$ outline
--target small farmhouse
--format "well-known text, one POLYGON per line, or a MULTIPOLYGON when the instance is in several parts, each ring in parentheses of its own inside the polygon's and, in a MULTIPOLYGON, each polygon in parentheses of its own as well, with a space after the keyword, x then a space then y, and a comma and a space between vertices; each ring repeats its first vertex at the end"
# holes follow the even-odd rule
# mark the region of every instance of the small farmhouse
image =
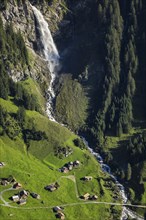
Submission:
POLYGON ((69 171, 69 169, 68 168, 64 166, 64 167, 61 168, 61 172, 66 173, 70 172, 69 171))
POLYGON ((25 190, 23 190, 19 192, 20 199, 21 198, 26 199, 28 196, 28 192, 25 190))
POLYGON ((26 203, 26 199, 21 199, 23 200, 18 201, 18 204, 21 205, 25 205, 26 203))
POLYGON ((1 181, 1 185, 5 186, 9 184, 10 183, 6 180, 8 179, 2 179, 1 181))
POLYGON ((62 220, 66 219, 65 218, 65 217, 64 213, 60 212, 56 214, 56 218, 58 218, 62 220))
POLYGON ((78 167, 80 165, 80 161, 77 160, 73 162, 73 166, 76 167, 78 167))
POLYGON ((20 199, 19 195, 14 195, 13 197, 12 195, 12 199, 14 202, 18 202, 20 199))
POLYGON ((52 192, 56 190, 56 186, 55 188, 53 184, 51 185, 49 185, 45 187, 45 189, 52 192))
POLYGON ((84 179, 82 180, 86 181, 90 181, 94 178, 91 176, 86 176, 82 178, 84 179))
POLYGON ((53 207, 53 211, 56 212, 62 212, 62 208, 58 206, 54 206, 56 207, 53 207))
POLYGON ((13 188, 18 189, 22 187, 22 185, 20 183, 16 182, 13 186, 13 188))
POLYGON ((91 194, 87 193, 82 196, 81 197, 82 199, 87 200, 89 199, 90 195, 91 194))
POLYGON ((36 199, 40 199, 40 195, 36 193, 32 193, 34 192, 30 193, 31 196, 36 199))
POLYGON ((58 189, 59 185, 56 181, 55 183, 48 185, 45 187, 43 187, 47 190, 52 192, 58 189))
POLYGON ((88 198, 91 200, 97 200, 98 198, 98 196, 97 195, 93 195, 88 198))
POLYGON ((0 167, 6 166, 5 165, 5 163, 4 162, 0 162, 0 167))

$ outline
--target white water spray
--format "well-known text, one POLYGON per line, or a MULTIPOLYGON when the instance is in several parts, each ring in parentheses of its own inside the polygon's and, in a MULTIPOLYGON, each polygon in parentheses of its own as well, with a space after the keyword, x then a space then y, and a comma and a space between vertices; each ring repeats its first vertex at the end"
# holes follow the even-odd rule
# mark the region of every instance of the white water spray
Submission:
MULTIPOLYGON (((46 111, 49 118, 51 120, 56 122, 56 121, 53 116, 52 111, 52 102, 55 95, 53 88, 53 83, 55 79, 60 66, 59 63, 59 54, 54 42, 50 31, 48 27, 48 25, 40 11, 33 6, 32 7, 33 11, 37 21, 37 27, 39 31, 41 44, 42 44, 42 48, 43 54, 45 58, 48 63, 48 65, 51 75, 51 80, 50 85, 48 89, 48 96, 47 107, 46 111)), ((102 170, 105 172, 109 173, 109 174, 115 181, 116 186, 119 188, 119 191, 121 195, 123 203, 123 205, 127 203, 127 196, 126 196, 124 187, 117 181, 116 177, 111 174, 111 172, 110 167, 106 164, 103 163, 103 159, 100 154, 97 153, 93 151, 93 149, 89 147, 88 143, 85 138, 81 137, 91 153, 95 156, 100 164, 102 170)), ((127 207, 123 207, 122 211, 121 220, 127 220, 129 215, 131 218, 135 218, 138 220, 143 220, 143 218, 139 216, 128 208, 127 207)))
POLYGON ((53 88, 53 83, 55 79, 60 67, 59 63, 59 59, 60 57, 57 49, 52 37, 51 33, 49 29, 48 24, 45 20, 43 16, 39 10, 33 6, 31 6, 33 10, 37 23, 37 27, 39 34, 40 39, 39 39, 42 45, 42 49, 43 55, 45 59, 48 63, 48 67, 50 71, 51 75, 51 79, 47 95, 48 95, 48 99, 46 108, 46 112, 50 120, 55 121, 53 114, 52 108, 53 102, 54 97, 55 99, 55 94, 53 88))
MULTIPOLYGON (((84 137, 81 137, 84 143, 87 147, 91 154, 95 156, 97 160, 100 164, 100 166, 103 171, 103 172, 107 172, 110 176, 115 182, 115 186, 118 187, 122 200, 124 206, 125 203, 126 205, 128 200, 126 193, 125 192, 124 186, 118 182, 116 177, 113 175, 112 175, 110 167, 106 164, 103 163, 103 159, 101 155, 99 153, 95 152, 94 151, 92 148, 90 148, 88 143, 84 137)), ((122 212, 120 220, 127 220, 130 215, 130 218, 140 220, 144 220, 141 216, 137 216, 139 215, 128 208, 123 206, 122 211, 122 212)))

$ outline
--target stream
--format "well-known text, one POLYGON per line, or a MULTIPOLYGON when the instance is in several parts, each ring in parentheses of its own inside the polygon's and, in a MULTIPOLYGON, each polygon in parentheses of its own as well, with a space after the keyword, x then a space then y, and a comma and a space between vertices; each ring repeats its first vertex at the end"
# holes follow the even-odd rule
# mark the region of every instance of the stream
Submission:
MULTIPOLYGON (((39 10, 33 6, 31 6, 35 17, 37 22, 37 27, 36 27, 39 32, 40 38, 38 39, 42 46, 42 52, 44 56, 44 58, 48 64, 48 67, 51 74, 51 79, 50 84, 48 90, 48 98, 46 108, 46 112, 48 116, 49 119, 57 123, 59 123, 55 120, 54 116, 53 111, 52 105, 53 107, 53 101, 55 97, 54 89, 53 88, 53 84, 60 68, 59 58, 60 59, 59 53, 54 42, 50 31, 48 25, 43 16, 39 10)), ((89 145, 87 141, 84 137, 81 137, 83 141, 91 153, 91 154, 95 156, 100 165, 100 166, 103 171, 104 172, 108 173, 115 183, 116 187, 118 187, 122 199, 123 205, 127 203, 128 199, 123 185, 117 180, 116 176, 113 175, 110 168, 107 164, 105 164, 103 159, 101 155, 93 150, 89 145)), ((145 219, 139 216, 134 212, 128 208, 123 206, 120 220, 127 220, 128 216, 133 219, 141 220, 145 219)))

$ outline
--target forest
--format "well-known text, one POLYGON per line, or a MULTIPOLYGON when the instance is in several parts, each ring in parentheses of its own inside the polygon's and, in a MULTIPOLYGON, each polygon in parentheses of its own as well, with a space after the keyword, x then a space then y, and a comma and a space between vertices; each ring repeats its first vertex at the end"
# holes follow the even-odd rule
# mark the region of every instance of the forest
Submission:
MULTIPOLYGON (((132 0, 128 1, 124 0, 78 0, 61 0, 59 4, 56 0, 29 0, 28 2, 40 9, 50 24, 50 29, 55 42, 60 54, 60 70, 53 86, 55 92, 55 96, 52 107, 53 115, 57 121, 65 126, 77 135, 85 136, 94 150, 102 154, 106 163, 110 165, 114 173, 126 188, 128 197, 133 203, 145 203, 145 183, 146 179, 145 175, 146 151, 146 55, 146 0, 132 0), (56 16, 56 20, 51 18, 56 16)), ((36 67, 33 55, 35 54, 38 63, 38 56, 42 59, 39 50, 37 39, 31 39, 28 33, 17 29, 13 20, 13 16, 10 21, 6 22, 4 18, 10 4, 8 0, 0 0, 0 98, 2 104, 0 104, 0 135, 2 138, 7 137, 15 142, 19 137, 29 150, 33 141, 46 143, 48 141, 53 140, 51 131, 48 136, 46 130, 36 129, 36 121, 27 116, 32 114, 46 117, 45 104, 48 100, 47 91, 43 85, 40 75, 36 77, 32 74, 36 67), (13 73, 23 72, 24 76, 21 80, 17 79, 13 81, 13 73), (8 106, 4 103, 9 103, 11 108, 15 108, 15 111, 10 111, 8 106), (25 74, 29 72, 30 75, 25 74)), ((22 12, 25 8, 26 0, 15 0, 15 6, 22 12)), ((86 149, 81 139, 76 138, 73 143, 81 150, 86 149)), ((66 147, 56 144, 55 149, 56 156, 61 152, 66 152, 66 147)), ((25 15, 27 21, 30 26, 36 24, 36 20, 32 21, 28 12, 28 19, 25 15)), ((48 84, 50 83, 48 75, 50 74, 49 69, 46 73, 48 78, 45 78, 48 84)), ((140 213, 145 213, 140 210, 140 213)))

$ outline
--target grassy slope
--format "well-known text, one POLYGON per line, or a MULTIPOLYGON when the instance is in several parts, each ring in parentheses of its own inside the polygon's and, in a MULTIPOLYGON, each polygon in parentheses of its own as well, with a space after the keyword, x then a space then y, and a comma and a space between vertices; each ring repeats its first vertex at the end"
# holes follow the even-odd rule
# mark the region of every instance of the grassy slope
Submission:
MULTIPOLYGON (((35 95, 36 99, 36 100, 38 104, 41 108, 42 112, 45 113, 45 100, 41 92, 39 85, 38 86, 37 82, 30 78, 27 79, 19 82, 19 84, 21 84, 24 89, 30 94, 35 95)), ((9 102, 1 98, 0 99, 0 103, 8 112, 12 113, 16 113, 18 109, 17 105, 15 105, 13 101, 13 97, 9 97, 9 102)))
MULTIPOLYGON (((60 178, 61 176, 74 175, 76 176, 77 188, 80 195, 87 192, 99 195, 99 200, 106 201, 113 201, 112 196, 112 192, 104 189, 105 193, 103 197, 100 198, 100 187, 98 182, 95 178, 99 177, 104 179, 108 177, 102 173, 96 160, 91 156, 87 150, 81 150, 73 145, 73 139, 77 137, 66 128, 63 127, 56 123, 49 121, 46 117, 35 111, 26 111, 26 126, 27 128, 29 119, 34 120, 35 129, 38 130, 45 131, 49 141, 44 140, 42 141, 31 141, 30 143, 29 154, 27 155, 25 143, 24 143, 20 136, 13 140, 9 139, 6 135, 0 137, 0 161, 4 161, 7 165, 0 169, 0 177, 7 177, 12 174, 20 184, 21 183, 24 189, 39 193, 41 196, 41 200, 36 200, 29 197, 26 205, 22 207, 22 210, 0 206, 1 210, 2 219, 6 220, 10 218, 9 214, 12 214, 11 219, 17 220, 21 218, 23 220, 29 219, 33 220, 40 219, 47 219, 54 220, 55 216, 50 208, 44 209, 37 209, 32 207, 47 207, 70 203, 80 202, 75 192, 75 182, 65 178, 60 178), (55 169, 53 170, 48 168, 48 165, 55 168, 59 168, 69 161, 73 161, 79 159, 82 163, 79 169, 75 169, 67 174, 62 174, 55 169), (69 146, 73 148, 73 154, 63 160, 59 159, 53 155, 54 146, 64 146, 69 146), (61 187, 56 191, 52 193, 47 192, 44 188, 47 184, 57 181, 59 182, 61 187), (85 183, 79 179, 86 175, 93 175, 93 182, 85 183), (32 208, 30 211, 23 209, 28 207, 32 208), (43 201, 43 204, 40 202, 43 201)), ((88 204, 84 205, 80 205, 80 210, 79 205, 75 206, 70 206, 65 208, 66 219, 72 220, 75 219, 101 219, 100 215, 102 214, 102 219, 110 219, 109 206, 99 205, 93 205, 88 204)), ((7 101, 1 100, 0 104, 10 113, 17 113, 18 107, 14 105, 12 97, 7 101)), ((16 192, 12 191, 9 191, 2 194, 6 201, 10 201, 9 198, 16 192)), ((0 186, 0 190, 4 190, 8 187, 0 186)), ((12 205, 19 207, 17 204, 12 203, 12 205)), ((102 180, 102 185, 105 183, 102 180)))
MULTIPOLYGON (((45 131, 46 134, 48 138, 48 140, 40 141, 32 141, 31 143, 30 152, 36 156, 40 155, 39 156, 39 158, 43 158, 50 152, 54 150, 52 149, 56 146, 64 145, 66 141, 73 140, 76 136, 72 133, 67 129, 68 128, 63 127, 56 123, 54 123, 50 121, 44 116, 37 112, 28 110, 27 112, 26 110, 26 118, 25 127, 28 128, 29 126, 29 120, 33 120, 33 121, 35 125, 35 129, 38 131, 45 131), (44 155, 43 153, 44 151, 44 155)), ((15 114, 17 112, 18 108, 15 104, 14 106, 13 100, 11 97, 10 100, 6 101, 7 100, 0 99, 0 104, 3 108, 7 110, 7 112, 11 114, 15 114)))
POLYGON ((13 98, 11 97, 9 97, 9 101, 5 100, 1 98, 0 99, 0 104, 7 112, 12 113, 16 113, 18 109, 18 108, 13 102, 13 98))
MULTIPOLYGON (((58 205, 70 203, 81 202, 77 198, 75 192, 75 187, 74 182, 68 179, 64 178, 59 178, 63 175, 67 176, 68 175, 73 174, 73 171, 68 174, 62 174, 57 171, 49 169, 45 164, 33 156, 31 155, 27 156, 25 149, 20 151, 20 148, 24 143, 20 140, 13 141, 6 137, 2 137, 0 143, 0 161, 4 161, 7 165, 1 169, 1 176, 6 177, 12 175, 22 184, 24 189, 39 193, 41 196, 41 200, 36 200, 29 197, 26 205, 22 207, 42 207, 46 206, 51 207, 55 205, 58 205), (53 182, 57 180, 60 184, 60 188, 56 191, 52 193, 47 192, 43 187, 48 184, 53 182), (42 200, 44 204, 41 203, 42 200)), ((93 183, 82 184, 79 178, 90 173, 95 177, 103 176, 99 172, 99 166, 95 159, 87 152, 85 153, 89 155, 88 164, 86 164, 86 158, 84 158, 84 152, 79 149, 75 149, 77 157, 80 153, 82 164, 80 168, 75 170, 75 174, 77 179, 77 184, 79 193, 87 192, 99 194, 99 189, 98 182, 93 180, 93 183), (84 189, 82 188, 84 184, 84 189)), ((100 206, 94 205, 81 205, 80 212, 78 206, 73 206, 65 208, 65 212, 67 219, 71 220, 75 219, 86 219, 87 217, 90 219, 101 219, 100 214, 103 210, 102 218, 109 219, 109 213, 105 211, 105 206, 101 205, 100 206), (90 213, 92 209, 92 216, 90 213), (89 218, 90 214, 92 217, 89 218)), ((48 219, 52 220, 55 219, 54 215, 52 212, 51 208, 36 210, 38 209, 33 209, 28 212, 28 210, 21 210, 3 207, 1 208, 2 219, 8 219, 9 213, 14 215, 10 218, 16 220, 20 218, 22 219, 48 219)), ((60 164, 64 164, 65 160, 61 160, 51 157, 53 158, 48 161, 59 167, 60 164)), ((4 193, 3 197, 8 201, 10 196, 14 195, 14 191, 4 193)), ((111 201, 112 199, 108 191, 106 193, 102 200, 111 201)), ((1 191, 2 190, 8 187, 0 186, 1 191)), ((68 158, 68 162, 69 161, 74 158, 68 158)), ((106 210, 110 207, 106 206, 106 210)), ((47 160, 50 159, 48 155, 47 160)))
POLYGON ((36 96, 37 103, 38 103, 41 108, 42 112, 45 113, 45 100, 40 89, 39 84, 38 86, 37 82, 30 78, 27 79, 19 82, 23 87, 24 88, 28 91, 29 94, 32 94, 36 96))
POLYGON ((50 122, 52 121, 47 120, 47 118, 36 112, 28 111, 27 112, 27 117, 33 119, 36 126, 36 130, 38 130, 45 131, 47 135, 48 139, 49 140, 39 141, 31 141, 31 145, 28 151, 40 159, 44 159, 48 154, 48 153, 53 152, 53 148, 57 146, 61 146, 66 144, 64 143, 71 139, 72 140, 76 137, 75 135, 71 133, 68 129, 63 127, 56 123, 50 122))

